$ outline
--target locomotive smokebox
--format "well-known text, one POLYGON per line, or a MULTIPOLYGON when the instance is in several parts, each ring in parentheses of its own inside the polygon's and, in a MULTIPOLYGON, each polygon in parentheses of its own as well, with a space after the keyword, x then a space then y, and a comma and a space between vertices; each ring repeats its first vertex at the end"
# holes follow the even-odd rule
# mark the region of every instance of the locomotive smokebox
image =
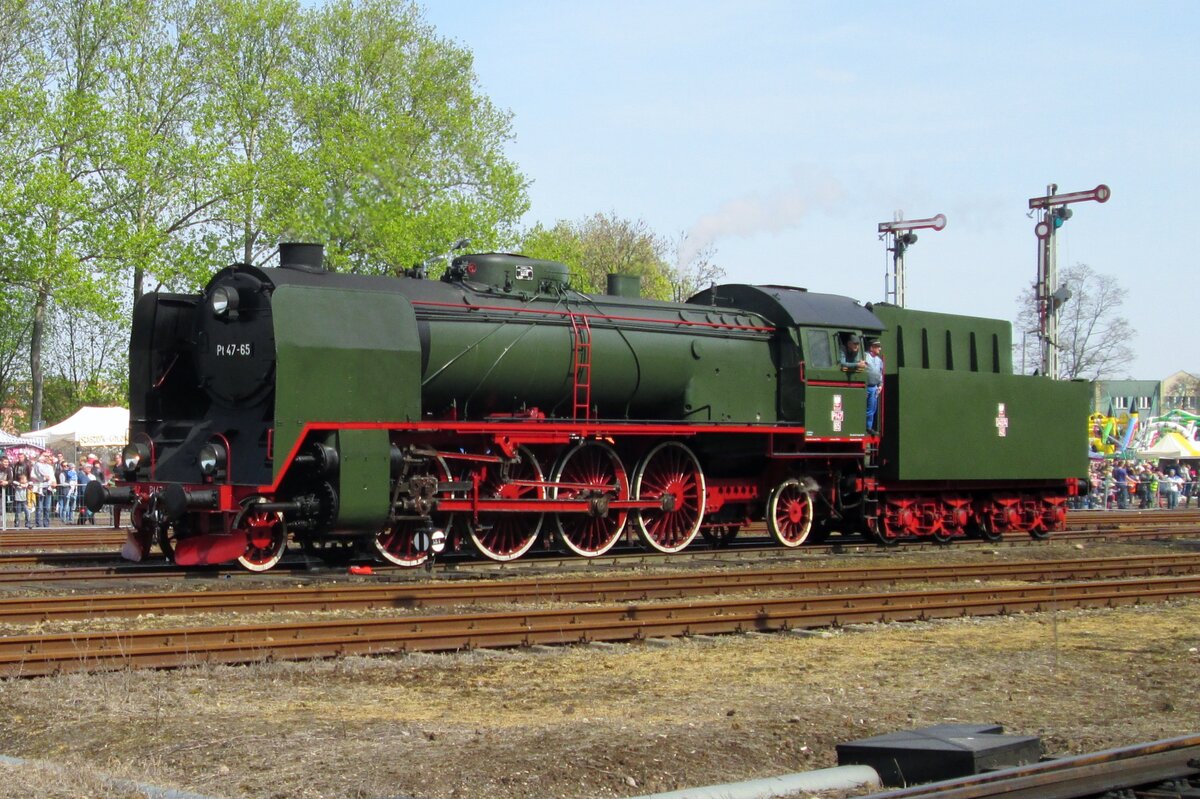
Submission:
POLYGON ((280 268, 287 268, 316 273, 324 271, 323 264, 323 245, 318 243, 297 243, 287 242, 279 245, 280 268))

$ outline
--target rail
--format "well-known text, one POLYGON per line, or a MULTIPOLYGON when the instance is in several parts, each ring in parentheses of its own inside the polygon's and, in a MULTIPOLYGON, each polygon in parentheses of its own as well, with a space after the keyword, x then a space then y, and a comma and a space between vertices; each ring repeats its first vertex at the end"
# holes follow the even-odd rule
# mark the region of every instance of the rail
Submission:
POLYGON ((1033 765, 1001 770, 986 774, 873 794, 861 799, 922 799, 935 796, 939 799, 1000 799, 1043 799, 1048 796, 1063 799, 1103 795, 1161 797, 1195 796, 1196 792, 1133 791, 1128 794, 1120 792, 1167 781, 1192 778, 1200 774, 1200 734, 1175 738, 1047 761, 1033 765))
MULTIPOLYGON (((519 579, 397 584, 375 582, 357 585, 158 592, 0 598, 0 623, 37 623, 49 621, 155 614, 331 611, 541 603, 591 603, 658 600, 766 592, 829 591, 894 585, 903 582, 947 583, 957 581, 1012 580, 1040 582, 1145 576, 1200 574, 1200 560, 1191 554, 977 564, 952 564, 822 569, 793 568, 729 572, 690 572, 668 575, 637 575, 543 579, 519 579)), ((139 570, 141 576, 165 576, 163 571, 139 570)), ((930 591, 892 594, 896 597, 927 595, 930 591)))
POLYGON ((774 632, 884 621, 905 621, 1164 602, 1200 595, 1200 577, 1190 576, 1011 587, 990 587, 948 591, 739 599, 522 611, 248 625, 236 625, 12 636, 0 639, 0 676, 11 677, 132 668, 170 668, 206 663, 249 663, 269 658, 293 660, 420 651, 451 651, 475 648, 505 648, 757 631, 774 632))

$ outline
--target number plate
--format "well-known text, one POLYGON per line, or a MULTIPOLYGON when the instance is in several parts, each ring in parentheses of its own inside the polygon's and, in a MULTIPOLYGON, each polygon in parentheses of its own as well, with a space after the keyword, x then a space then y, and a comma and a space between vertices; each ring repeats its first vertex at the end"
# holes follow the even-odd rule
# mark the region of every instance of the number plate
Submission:
POLYGON ((253 357, 253 343, 247 342, 245 343, 219 343, 215 345, 215 352, 216 356, 222 358, 253 357))

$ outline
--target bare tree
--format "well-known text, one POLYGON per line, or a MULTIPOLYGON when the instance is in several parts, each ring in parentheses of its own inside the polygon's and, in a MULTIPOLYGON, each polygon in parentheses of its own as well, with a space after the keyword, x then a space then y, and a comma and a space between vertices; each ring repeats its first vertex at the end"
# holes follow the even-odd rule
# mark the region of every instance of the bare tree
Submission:
POLYGON ((673 299, 678 302, 683 302, 695 294, 709 287, 725 276, 725 271, 713 261, 717 250, 710 244, 697 250, 688 239, 688 234, 684 231, 677 240, 675 264, 669 271, 673 299))
MULTIPOLYGON (((1124 298, 1124 291, 1115 277, 1096 273, 1088 265, 1079 263, 1061 271, 1059 277, 1071 292, 1071 298, 1060 308, 1058 325, 1059 379, 1103 379, 1127 375, 1134 356, 1130 342, 1136 332, 1127 319, 1118 313, 1124 298)), ((1019 340, 1014 341, 1014 349, 1029 373, 1040 366, 1037 305, 1035 289, 1031 285, 1019 298, 1020 310, 1014 327, 1021 333, 1019 340)))

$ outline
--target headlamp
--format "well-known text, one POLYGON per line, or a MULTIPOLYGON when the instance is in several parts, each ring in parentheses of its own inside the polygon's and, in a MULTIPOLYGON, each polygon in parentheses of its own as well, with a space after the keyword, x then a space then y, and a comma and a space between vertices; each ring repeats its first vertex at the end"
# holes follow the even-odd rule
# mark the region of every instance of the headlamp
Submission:
POLYGON ((238 304, 238 294, 235 288, 225 285, 221 285, 214 288, 211 295, 210 302, 214 316, 219 317, 225 316, 231 312, 237 310, 238 304))
POLYGON ((226 452, 224 447, 219 444, 208 442, 200 450, 198 458, 200 470, 205 476, 212 476, 225 467, 226 459, 226 452))
POLYGON ((121 464, 126 472, 136 472, 140 465, 143 459, 149 457, 145 445, 141 444, 132 443, 125 446, 122 451, 121 460, 121 464))

